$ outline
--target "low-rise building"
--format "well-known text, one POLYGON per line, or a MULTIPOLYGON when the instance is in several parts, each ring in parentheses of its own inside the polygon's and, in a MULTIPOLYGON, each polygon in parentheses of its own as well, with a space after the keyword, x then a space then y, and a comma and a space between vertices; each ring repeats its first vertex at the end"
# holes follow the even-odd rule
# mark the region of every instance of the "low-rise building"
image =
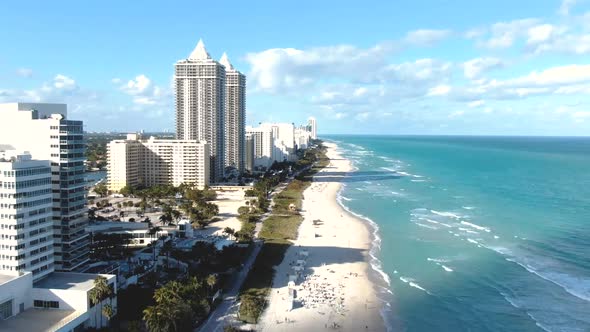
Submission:
POLYGON ((94 281, 99 275, 95 274, 62 272, 54 272, 33 283, 32 273, 26 272, 10 276, 0 274, 0 331, 25 331, 30 332, 53 331, 79 331, 89 328, 107 327, 109 319, 102 314, 102 307, 109 303, 115 314, 117 310, 117 304, 116 293, 117 287, 115 275, 100 275, 105 278, 112 291, 112 296, 96 304, 91 301, 90 293, 94 286, 94 281))

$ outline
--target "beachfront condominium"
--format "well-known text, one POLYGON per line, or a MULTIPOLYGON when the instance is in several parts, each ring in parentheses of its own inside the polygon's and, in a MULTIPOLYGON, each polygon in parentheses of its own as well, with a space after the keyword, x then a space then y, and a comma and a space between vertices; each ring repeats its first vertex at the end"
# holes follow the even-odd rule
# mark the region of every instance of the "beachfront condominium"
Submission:
POLYGON ((125 187, 147 187, 155 185, 171 185, 190 184, 202 188, 209 184, 210 174, 210 154, 209 145, 206 141, 159 139, 152 137, 146 140, 142 140, 140 134, 129 134, 125 140, 113 140, 107 144, 107 178, 109 190, 118 191, 125 187))
POLYGON ((223 177, 225 158, 224 116, 225 108, 225 83, 226 75, 224 66, 212 59, 201 40, 187 59, 179 60, 175 65, 174 83, 175 87, 176 122, 176 138, 180 140, 186 140, 207 141, 210 147, 210 181, 219 182, 223 177))
POLYGON ((31 272, 33 279, 37 280, 54 271, 54 257, 52 213, 52 183, 51 166, 49 160, 33 160, 30 154, 22 152, 17 152, 11 145, 1 145, 0 150, 0 273, 8 275, 17 276, 26 271, 31 272))
POLYGON ((220 62, 225 68, 225 112, 224 116, 225 120, 224 125, 225 151, 225 168, 229 167, 237 170, 240 174, 244 172, 245 164, 245 119, 246 77, 240 72, 233 67, 228 58, 226 52, 221 57, 220 62))
POLYGON ((309 117, 308 122, 308 130, 311 134, 311 138, 313 139, 317 139, 317 123, 315 118, 313 117, 309 117))
POLYGON ((294 125, 291 123, 264 123, 260 126, 265 127, 271 127, 273 135, 274 145, 274 161, 281 161, 285 160, 290 161, 296 161, 295 129, 294 125))
POLYGON ((33 159, 40 160, 48 160, 51 166, 52 209, 55 269, 65 271, 80 270, 89 259, 88 235, 85 231, 88 221, 86 214, 86 191, 84 178, 86 145, 84 140, 83 127, 83 121, 67 120, 67 106, 63 104, 25 103, 0 104, 0 119, 5 125, 0 132, 0 144, 10 145, 16 150, 29 152, 33 159))
POLYGON ((295 128, 294 133, 294 137, 296 148, 297 149, 307 149, 310 143, 312 132, 308 131, 306 126, 300 126, 299 128, 295 128))
POLYGON ((248 126, 246 129, 246 134, 250 136, 252 140, 253 148, 253 159, 254 167, 261 167, 266 168, 270 166, 274 160, 275 155, 274 152, 274 141, 273 137, 272 128, 267 126, 252 127, 248 126))

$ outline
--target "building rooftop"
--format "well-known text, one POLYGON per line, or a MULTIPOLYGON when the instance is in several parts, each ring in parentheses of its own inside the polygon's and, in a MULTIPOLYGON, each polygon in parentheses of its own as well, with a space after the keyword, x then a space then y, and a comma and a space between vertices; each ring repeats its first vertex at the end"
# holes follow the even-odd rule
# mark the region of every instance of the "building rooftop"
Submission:
POLYGON ((24 331, 31 332, 54 331, 65 325, 81 315, 82 313, 71 310, 41 309, 36 309, 32 308, 0 322, 0 332, 5 332, 24 331))
POLYGON ((0 274, 0 285, 1 285, 17 278, 18 278, 18 276, 2 274, 0 274))
POLYGON ((94 223, 87 226, 86 229, 87 232, 100 232, 98 233, 107 232, 118 232, 123 231, 144 230, 148 230, 150 226, 146 223, 140 222, 120 222, 103 221, 94 223))
POLYGON ((227 70, 234 70, 234 68, 230 62, 228 57, 226 53, 224 52, 220 60, 220 62, 226 69, 227 70))
POLYGON ((95 279, 99 276, 99 274, 83 273, 61 272, 53 272, 46 277, 34 283, 33 287, 36 288, 52 289, 71 290, 76 290, 87 291, 93 288, 95 279))
POLYGON ((204 60, 211 59, 211 57, 207 51, 204 44, 202 40, 200 39, 195 49, 193 50, 188 59, 191 60, 204 60))

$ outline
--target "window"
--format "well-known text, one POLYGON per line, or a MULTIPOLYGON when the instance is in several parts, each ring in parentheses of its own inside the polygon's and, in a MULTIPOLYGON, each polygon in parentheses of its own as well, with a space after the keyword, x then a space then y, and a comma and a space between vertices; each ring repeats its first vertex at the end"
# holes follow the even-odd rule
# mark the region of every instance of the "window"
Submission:
POLYGON ((3 320, 8 318, 12 316, 13 315, 12 311, 13 305, 13 300, 9 300, 1 304, 0 305, 0 320, 3 320))
POLYGON ((34 307, 39 308, 53 308, 58 309, 59 307, 59 302, 57 301, 50 301, 38 300, 34 300, 34 307))

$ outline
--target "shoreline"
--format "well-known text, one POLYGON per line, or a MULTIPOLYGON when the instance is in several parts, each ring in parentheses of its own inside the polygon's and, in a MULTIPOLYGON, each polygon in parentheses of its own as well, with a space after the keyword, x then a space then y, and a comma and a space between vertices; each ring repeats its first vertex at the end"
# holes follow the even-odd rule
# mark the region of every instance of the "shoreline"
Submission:
POLYGON ((353 168, 350 161, 341 157, 335 143, 323 143, 328 148, 327 155, 331 163, 315 175, 312 183, 304 192, 302 211, 303 221, 299 229, 297 238, 287 252, 284 259, 277 267, 269 297, 269 303, 258 324, 258 329, 266 331, 304 331, 324 329, 336 327, 344 331, 387 331, 383 315, 386 303, 377 295, 387 287, 379 283, 378 270, 372 265, 376 259, 374 255, 377 228, 365 219, 349 211, 340 201, 340 193, 342 189, 342 180, 353 168), (289 274, 291 279, 297 275, 295 265, 303 266, 295 285, 288 286, 289 274), (296 291, 295 302, 290 301, 289 288, 296 291), (302 256, 302 252, 308 252, 310 256, 302 256), (294 303, 293 310, 287 310, 294 303), (318 219, 322 221, 314 223, 318 219))

